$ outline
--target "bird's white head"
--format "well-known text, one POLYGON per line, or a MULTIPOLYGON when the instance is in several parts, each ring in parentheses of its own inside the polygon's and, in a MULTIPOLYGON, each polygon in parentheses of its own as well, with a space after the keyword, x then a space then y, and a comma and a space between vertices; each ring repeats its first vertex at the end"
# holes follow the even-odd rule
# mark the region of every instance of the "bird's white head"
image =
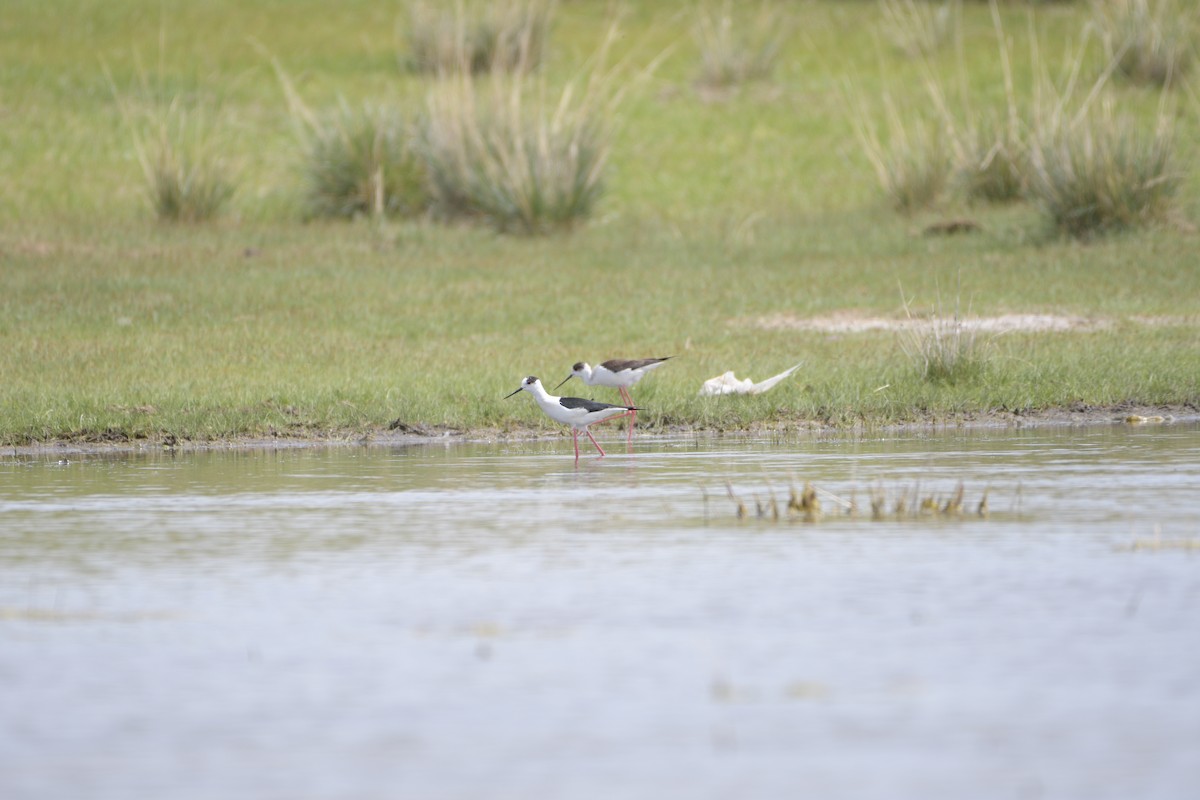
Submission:
POLYGON ((590 379, 593 369, 587 362, 577 362, 573 366, 570 374, 562 381, 553 388, 557 389, 573 377, 578 377, 586 383, 590 379))
POLYGON ((540 388, 540 381, 538 377, 534 376, 527 376, 518 388, 508 395, 503 399, 508 399, 522 391, 536 392, 535 386, 540 388))

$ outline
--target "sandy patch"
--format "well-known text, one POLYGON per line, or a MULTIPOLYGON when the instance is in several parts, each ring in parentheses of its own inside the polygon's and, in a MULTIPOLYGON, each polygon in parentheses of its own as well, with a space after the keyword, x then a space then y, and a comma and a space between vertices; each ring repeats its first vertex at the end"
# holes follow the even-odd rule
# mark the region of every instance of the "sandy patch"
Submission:
MULTIPOLYGON (((781 313, 755 318, 746 322, 752 327, 769 330, 792 330, 842 334, 878 331, 903 331, 929 326, 935 319, 930 317, 904 317, 894 318, 864 315, 850 310, 817 317, 801 317, 781 313)), ((1054 314, 1005 314, 996 316, 968 316, 961 319, 963 329, 991 333, 1020 332, 1089 332, 1112 328, 1115 323, 1113 319, 1054 314)), ((937 320, 946 323, 951 319, 942 317, 937 320)))

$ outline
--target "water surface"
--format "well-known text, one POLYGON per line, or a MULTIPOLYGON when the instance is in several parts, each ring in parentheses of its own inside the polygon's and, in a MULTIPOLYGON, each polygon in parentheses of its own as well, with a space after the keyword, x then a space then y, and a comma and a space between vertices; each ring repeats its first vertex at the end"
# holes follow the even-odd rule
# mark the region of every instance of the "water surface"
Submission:
POLYGON ((1193 796, 1200 772, 1200 425, 1172 424, 779 439, 638 439, 629 452, 613 430, 604 435, 609 458, 573 460, 570 442, 315 448, 0 460, 0 798, 34 798, 775 798, 1180 798, 1193 796), (736 518, 725 481, 751 510, 809 479, 821 489, 826 516, 818 523, 736 518), (965 515, 869 519, 869 493, 949 496, 963 482, 965 515), (852 497, 861 511, 854 519, 837 512, 852 497), (990 515, 971 513, 986 488, 990 515))

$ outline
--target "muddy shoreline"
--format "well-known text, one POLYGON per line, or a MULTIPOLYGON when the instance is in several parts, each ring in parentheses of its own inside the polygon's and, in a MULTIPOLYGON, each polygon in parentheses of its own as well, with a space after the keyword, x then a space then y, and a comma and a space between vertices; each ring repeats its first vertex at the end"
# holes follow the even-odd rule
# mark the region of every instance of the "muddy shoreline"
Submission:
MULTIPOLYGON (((1200 404, 1150 406, 1131 404, 1092 406, 1081 404, 1073 407, 1023 411, 992 411, 955 414, 899 423, 840 425, 801 420, 761 424, 738 429, 721 429, 687 426, 676 426, 644 432, 642 436, 666 436, 703 435, 724 437, 773 435, 816 436, 941 431, 952 429, 1011 429, 1035 427, 1115 425, 1155 425, 1200 421, 1200 404)), ((356 446, 409 446, 448 442, 490 442, 550 439, 565 435, 565 431, 549 431, 544 428, 516 427, 505 429, 457 429, 406 425, 393 429, 320 435, 247 436, 216 440, 181 440, 156 438, 116 441, 98 441, 63 439, 0 447, 0 458, 56 457, 135 454, 153 452, 187 452, 356 446)))

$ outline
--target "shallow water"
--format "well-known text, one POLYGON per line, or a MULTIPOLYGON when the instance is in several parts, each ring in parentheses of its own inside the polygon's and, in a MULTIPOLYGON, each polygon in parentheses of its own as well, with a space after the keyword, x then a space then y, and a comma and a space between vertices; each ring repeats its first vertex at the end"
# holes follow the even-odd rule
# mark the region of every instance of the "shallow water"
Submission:
POLYGON ((570 440, 509 444, 352 447, 0 460, 0 798, 664 798, 1182 798, 1200 786, 1200 426, 1190 423, 784 439, 638 439, 630 452, 612 429, 603 437, 609 458, 572 460, 570 440), (725 480, 751 509, 809 478, 819 487, 826 516, 818 523, 736 518, 725 480), (870 520, 868 495, 949 497, 961 479, 968 514, 870 520), (981 519, 972 513, 986 488, 991 514, 981 519), (861 512, 851 519, 838 506, 853 497, 861 512))

